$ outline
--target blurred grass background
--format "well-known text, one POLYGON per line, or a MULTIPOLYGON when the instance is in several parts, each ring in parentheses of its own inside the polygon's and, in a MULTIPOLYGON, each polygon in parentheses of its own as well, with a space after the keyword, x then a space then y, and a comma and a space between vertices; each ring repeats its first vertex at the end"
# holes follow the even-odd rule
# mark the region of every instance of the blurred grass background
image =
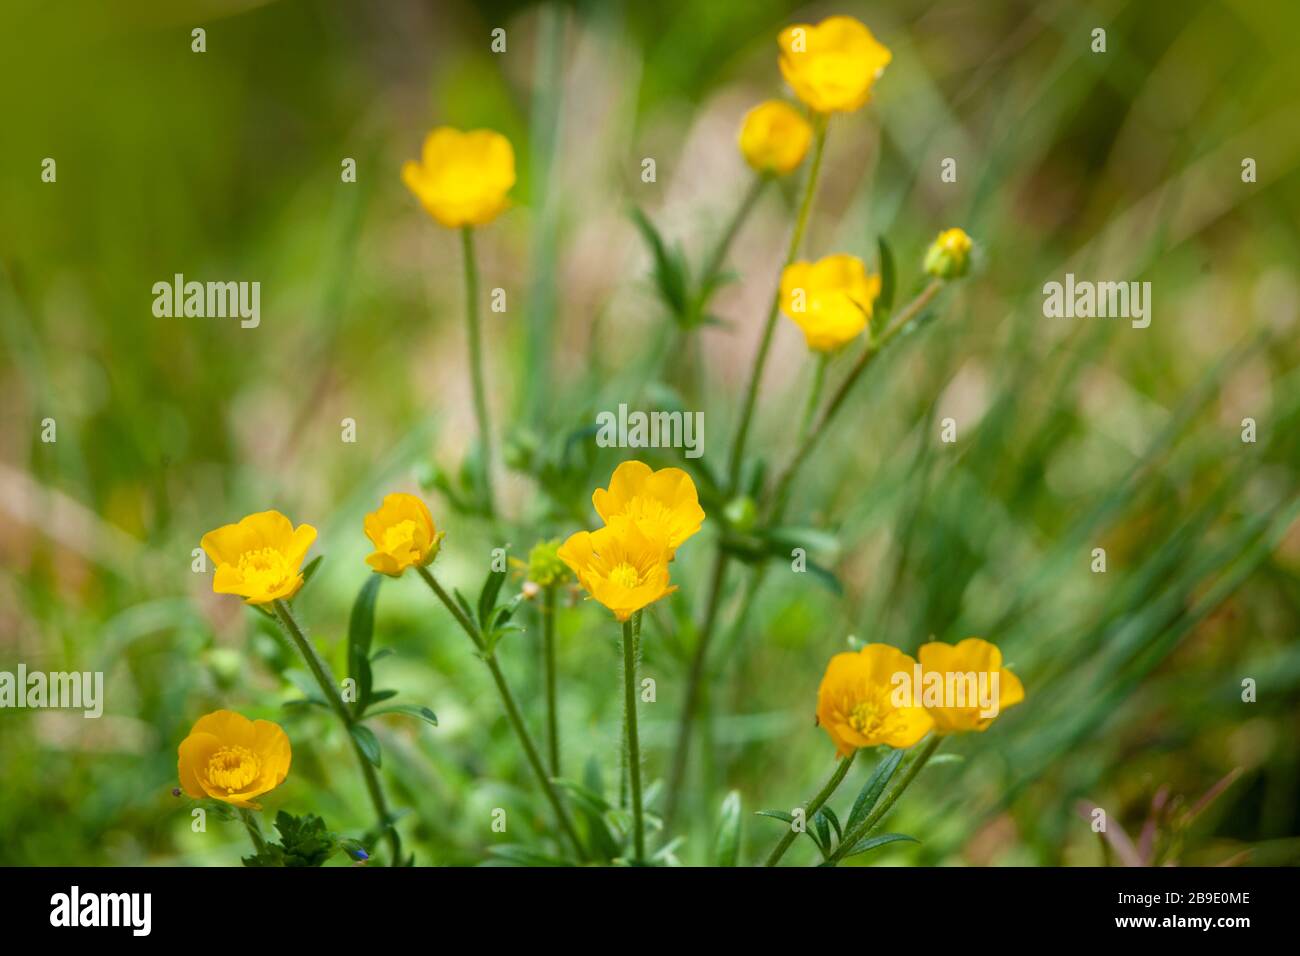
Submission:
MULTIPOLYGON (((0 710, 0 864, 233 864, 248 846, 234 824, 191 833, 188 801, 173 798, 176 747, 198 715, 222 706, 283 723, 294 743, 294 770, 266 807, 321 813, 334 828, 357 834, 371 822, 352 754, 329 716, 291 707, 294 665, 257 617, 189 568, 202 532, 271 506, 319 528, 323 568, 295 604, 339 672, 349 604, 366 575, 361 517, 386 494, 455 470, 473 440, 457 238, 429 222, 396 175, 433 124, 495 127, 514 141, 520 173, 515 208, 477 236, 485 288, 506 289, 507 313, 484 312, 492 404, 513 464, 503 494, 516 558, 539 538, 593 525, 588 495, 626 454, 593 446, 596 411, 676 403, 705 412, 705 466, 721 471, 792 213, 794 182, 766 192, 738 241, 692 376, 668 356, 647 253, 627 215, 638 205, 697 262, 750 183, 733 138, 745 109, 782 91, 774 36, 783 25, 843 12, 862 18, 895 55, 866 110, 835 119, 804 255, 849 251, 874 260, 877 236, 888 235, 900 265, 900 300, 916 287, 923 248, 942 227, 962 224, 981 245, 981 270, 946 295, 938 317, 879 362, 795 491, 790 522, 819 529, 813 557, 835 570, 842 596, 775 562, 742 626, 723 633, 707 692, 712 745, 696 747, 678 857, 705 863, 722 794, 738 789, 746 812, 805 801, 832 769, 833 749, 811 720, 824 661, 851 637, 904 647, 980 634, 1000 645, 1029 699, 924 774, 887 825, 924 841, 863 860, 934 864, 1097 864, 1104 852, 1075 805, 1094 800, 1135 838, 1161 789, 1192 801, 1237 767, 1241 774, 1183 840, 1185 862, 1300 862, 1300 525, 1296 318, 1300 305, 1300 63, 1292 53, 1300 6, 1244 0, 1169 2, 588 3, 70 2, 53 6, 19 0, 0 11, 0 203, 6 224, 0 239, 0 670, 104 670, 108 701, 98 722, 68 712, 0 710), (1153 324, 1043 318, 1041 285, 1071 270, 1081 279, 1152 282, 1153 324), (261 281, 262 321, 153 318, 151 285, 180 271, 188 278, 261 281), (1089 572, 1092 548, 1107 548, 1107 574, 1089 572), (957 159, 958 182, 939 182, 942 158, 957 159), (957 421, 958 443, 938 442, 942 419, 957 421), (40 182, 42 158, 57 159, 57 184, 40 182), (1107 53, 1090 52, 1092 28, 1107 29, 1107 53), (344 157, 357 160, 358 183, 339 181, 344 157), (1258 183, 1241 182, 1242 158, 1258 161, 1258 183), (195 26, 207 29, 207 53, 189 50, 195 26), (489 51, 493 28, 506 29, 507 53, 489 51), (656 158, 657 182, 640 181, 642 158, 656 158), (357 443, 340 441, 342 419, 356 419, 357 443), (57 443, 39 440, 45 417, 57 420, 57 443), (1245 417, 1257 421, 1258 443, 1240 441, 1245 417), (1242 679, 1258 682, 1258 701, 1241 702, 1242 679)), ((549 818, 470 646, 417 581, 380 589, 377 681, 438 712, 438 729, 398 718, 379 726, 391 803, 414 810, 399 826, 419 863, 474 864, 500 841, 546 845, 549 818), (508 836, 490 830, 496 806, 511 811, 508 836)), ((559 622, 565 775, 595 760, 607 788, 618 787, 617 635, 600 610, 580 604, 559 622)), ((647 621, 644 673, 658 680, 658 702, 643 707, 649 778, 664 774, 716 526, 710 521, 674 565, 680 591, 647 621)), ((783 461, 812 367, 797 328, 781 320, 751 448, 771 466, 783 461)), ((438 566, 451 583, 475 587, 499 539, 424 491, 448 537, 438 566)), ((535 728, 541 725, 536 627, 501 651, 535 728)), ((779 824, 747 815, 741 861, 757 862, 779 836, 779 824)), ((723 621, 731 621, 746 574, 733 569, 723 621)))

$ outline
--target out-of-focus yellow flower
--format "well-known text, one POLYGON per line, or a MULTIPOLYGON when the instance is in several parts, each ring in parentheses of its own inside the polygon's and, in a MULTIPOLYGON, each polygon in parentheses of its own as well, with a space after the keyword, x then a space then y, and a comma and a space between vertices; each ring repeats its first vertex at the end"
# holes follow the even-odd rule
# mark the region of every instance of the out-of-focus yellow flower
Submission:
POLYGON ((943 279, 951 279, 958 278, 966 274, 969 268, 970 253, 973 243, 969 235, 959 228, 951 228, 942 232, 928 249, 924 262, 924 270, 930 275, 943 279))
POLYGON ((822 113, 855 111, 866 103, 874 83, 892 58, 891 52, 876 39, 865 25, 852 17, 832 16, 813 26, 803 24, 787 27, 778 36, 780 70, 798 97, 814 111, 822 113))
POLYGON ((604 527, 594 532, 581 531, 571 535, 558 551, 558 555, 573 571, 588 594, 613 612, 618 621, 627 621, 631 615, 675 590, 669 583, 669 553, 662 542, 645 535, 636 522, 623 517, 615 517, 604 527))
POLYGON ((747 163, 757 172, 786 175, 798 167, 807 153, 813 134, 812 126, 800 112, 784 101, 768 100, 754 107, 746 114, 739 135, 739 147, 747 163))
POLYGON ((409 567, 427 565, 436 557, 444 533, 437 530, 430 513, 423 501, 412 495, 400 493, 386 495, 379 510, 365 515, 364 530, 376 550, 365 559, 375 571, 397 577, 409 567))
POLYGON ((292 757, 289 739, 281 727, 274 722, 263 720, 252 721, 233 711, 219 710, 199 718, 178 749, 178 771, 181 787, 187 795, 197 798, 209 797, 243 808, 260 809, 253 799, 277 787, 287 777, 292 757))
POLYGON ((402 179, 434 219, 447 228, 486 224, 507 207, 507 194, 516 182, 514 153, 510 141, 500 134, 489 130, 460 131, 449 127, 439 127, 430 132, 424 142, 421 161, 407 161, 402 167, 402 179))
POLYGON ((995 645, 976 637, 971 637, 952 645, 940 642, 922 644, 918 654, 922 675, 922 701, 933 719, 937 733, 945 733, 985 730, 1003 709, 1023 701, 1025 692, 1019 679, 1002 665, 1001 653, 995 645), (941 706, 930 706, 936 694, 941 706))
POLYGON ((781 281, 782 310, 803 330, 808 347, 817 351, 834 351, 856 338, 866 327, 881 287, 880 276, 868 275, 863 261, 848 254, 834 254, 816 262, 796 261, 784 270, 781 281))
POLYGON ((305 524, 294 528, 291 521, 278 511, 271 510, 250 515, 233 524, 227 524, 202 536, 201 545, 216 566, 213 584, 213 592, 240 595, 249 604, 266 604, 278 599, 287 599, 293 596, 303 584, 301 564, 317 534, 316 528, 305 524))
POLYGON ((528 581, 541 587, 547 587, 561 582, 570 577, 569 570, 559 555, 561 543, 559 538, 539 542, 530 550, 526 567, 526 576, 528 581))
POLYGON ((645 536, 662 544, 671 558, 678 547, 700 529, 706 514, 699 504, 697 490, 689 474, 682 469, 670 467, 655 471, 641 461, 631 460, 622 463, 615 469, 607 489, 597 489, 591 498, 595 509, 607 524, 622 516, 634 522, 645 536))
POLYGON ((933 727, 933 720, 922 706, 896 706, 894 695, 898 674, 905 674, 910 680, 917 663, 909 656, 889 645, 874 643, 865 646, 857 653, 847 652, 834 655, 829 662, 818 692, 817 721, 835 743, 838 757, 846 757, 859 748, 884 744, 897 748, 907 748, 919 741, 933 727))

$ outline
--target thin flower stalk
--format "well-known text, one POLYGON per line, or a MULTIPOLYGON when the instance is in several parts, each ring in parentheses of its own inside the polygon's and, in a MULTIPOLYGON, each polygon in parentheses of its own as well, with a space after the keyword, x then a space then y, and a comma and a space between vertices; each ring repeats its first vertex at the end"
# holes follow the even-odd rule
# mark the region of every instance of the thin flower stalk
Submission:
MULTIPOLYGON (((847 774, 856 758, 858 751, 855 750, 846 757, 839 759, 836 769, 815 797, 804 806, 805 821, 810 821, 834 793, 847 774)), ((764 867, 771 867, 776 865, 800 832, 791 825, 764 862, 764 867)))
POLYGON ((553 784, 523 719, 522 714, 497 660, 485 645, 477 629, 428 569, 422 566, 416 570, 465 632, 488 667, 496 685, 510 723, 524 751, 526 758, 555 813, 562 831, 580 857, 585 859, 586 852, 569 815, 553 784))
POLYGON ((361 767, 365 784, 378 820, 379 829, 387 834, 393 853, 393 865, 401 865, 401 841, 391 819, 382 785, 376 769, 364 752, 352 730, 355 718, 343 699, 327 662, 319 655, 294 615, 291 608, 285 601, 277 599, 272 605, 276 618, 303 658, 321 690, 327 704, 342 724, 352 745, 361 767))

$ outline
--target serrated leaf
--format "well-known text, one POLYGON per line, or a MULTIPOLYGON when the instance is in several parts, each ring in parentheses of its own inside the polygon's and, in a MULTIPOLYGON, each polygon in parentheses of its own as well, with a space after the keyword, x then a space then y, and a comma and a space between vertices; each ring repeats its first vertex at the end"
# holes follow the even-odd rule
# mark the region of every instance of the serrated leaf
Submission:
POLYGON ((898 749, 891 749, 889 753, 880 760, 872 774, 864 785, 855 801, 845 825, 845 830, 851 832, 870 812, 880 797, 902 758, 905 751, 898 749))
POLYGON ((350 725, 351 734, 367 760, 377 768, 381 766, 382 755, 379 741, 371 729, 363 724, 350 725))
POLYGON ((429 708, 421 705, 404 704, 369 709, 366 714, 367 718, 388 714, 399 714, 423 720, 433 726, 438 726, 437 715, 429 708))
POLYGON ((738 791, 734 790, 728 793, 721 806, 718 827, 713 850, 713 865, 721 867, 736 867, 738 859, 741 830, 741 799, 738 791))
POLYGON ((917 839, 911 836, 897 833, 888 833, 865 837, 844 855, 845 859, 894 842, 906 842, 921 843, 917 839))

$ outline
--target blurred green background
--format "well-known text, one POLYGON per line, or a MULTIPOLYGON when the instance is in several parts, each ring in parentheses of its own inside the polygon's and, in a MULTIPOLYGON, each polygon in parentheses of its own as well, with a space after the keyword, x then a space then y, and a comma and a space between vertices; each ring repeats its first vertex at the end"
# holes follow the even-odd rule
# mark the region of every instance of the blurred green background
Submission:
MULTIPOLYGON (((537 538, 595 526, 588 497, 626 453, 594 447, 596 411, 676 405, 705 411, 705 467, 723 471, 741 395, 787 237, 797 178, 765 193, 732 249, 733 272, 697 345, 675 349, 629 209, 639 206, 698 262, 750 184, 734 136, 748 107, 783 92, 774 39, 781 26, 843 12, 860 17, 895 54, 867 109, 834 119, 804 255, 874 254, 886 234, 900 265, 900 300, 918 286, 921 253, 940 228, 962 224, 979 243, 979 271, 946 294, 936 318, 878 363, 797 487, 789 513, 843 593, 773 563, 743 627, 728 629, 747 574, 734 565, 706 699, 711 743, 696 742, 677 858, 706 863, 723 794, 738 789, 746 812, 741 862, 761 861, 781 826, 748 813, 807 800, 833 767, 833 747, 812 718, 824 662, 852 639, 916 645, 979 634, 999 644, 1029 697, 922 775, 887 826, 923 840, 861 861, 921 864, 1100 864, 1104 850, 1077 807, 1095 801, 1137 841, 1153 799, 1196 799, 1230 772, 1239 776, 1177 842, 1182 862, 1300 862, 1300 497, 1300 346, 1296 346, 1300 203, 1300 5, 1249 0, 1142 2, 606 3, 18 2, 0 11, 0 324, 0 670, 103 670, 108 698, 101 720, 55 711, 0 710, 0 864, 233 864, 249 845, 237 824, 191 833, 188 799, 175 799, 176 747, 198 715, 222 707, 283 723, 294 744, 293 772, 265 806, 319 814, 353 835, 372 822, 352 751, 328 714, 295 708, 294 662, 258 617, 190 567, 203 532, 268 507, 319 527, 323 566, 295 606, 340 672, 349 605, 367 574, 361 519, 390 490, 421 492, 446 531, 440 576, 474 589, 498 543, 521 559, 537 538), (473 439, 458 238, 429 221, 397 177, 429 128, 442 123, 505 132, 519 159, 514 208, 477 235, 484 287, 506 290, 507 312, 484 312, 491 403, 512 470, 499 481, 509 540, 448 506, 429 485, 440 469, 454 475, 473 439), (1152 282, 1153 322, 1043 318, 1041 285, 1072 271, 1081 279, 1152 282), (179 272, 188 278, 261 281, 261 322, 153 317, 151 286, 179 272), (957 183, 939 181, 944 157, 957 159, 957 183), (1107 573, 1089 571, 1094 547, 1107 549, 1107 573), (958 442, 939 442, 942 419, 955 419, 958 442), (206 53, 190 52, 192 28, 206 29, 206 53), (1257 160, 1258 182, 1241 182, 1243 158, 1257 160), (356 159, 358 182, 340 182, 343 159, 356 159), (43 158, 57 160, 57 183, 41 182, 43 158), (42 419, 56 419, 57 442, 41 442, 42 419), (1107 30, 1106 53, 1091 52, 1093 28, 1107 30), (340 441, 342 419, 356 420, 357 442, 340 441), (642 158, 656 159, 656 182, 640 180, 642 158), (1258 701, 1241 701, 1242 679, 1257 681, 1258 701), (495 27, 506 29, 506 53, 490 52, 495 27), (1258 441, 1242 443, 1242 419, 1257 422, 1258 441)), ((438 712, 437 729, 398 717, 376 721, 391 804, 412 809, 399 828, 420 864, 476 864, 501 842, 548 846, 550 818, 470 645, 416 580, 381 588, 376 644, 396 651, 376 666, 378 683, 438 712), (509 834, 491 832, 491 808, 509 808, 509 834)), ((616 633, 603 610, 578 602, 559 622, 565 772, 593 764, 608 790, 617 790, 620 701, 616 633)), ((712 518, 673 566, 680 591, 647 618, 644 671, 659 687, 643 715, 648 778, 664 775, 718 521, 712 518)), ((812 367, 797 328, 781 319, 750 450, 773 467, 786 457, 812 367)), ((500 653, 536 730, 541 730, 537 629, 531 609, 500 653)), ((804 842, 786 862, 816 859, 804 842)))

